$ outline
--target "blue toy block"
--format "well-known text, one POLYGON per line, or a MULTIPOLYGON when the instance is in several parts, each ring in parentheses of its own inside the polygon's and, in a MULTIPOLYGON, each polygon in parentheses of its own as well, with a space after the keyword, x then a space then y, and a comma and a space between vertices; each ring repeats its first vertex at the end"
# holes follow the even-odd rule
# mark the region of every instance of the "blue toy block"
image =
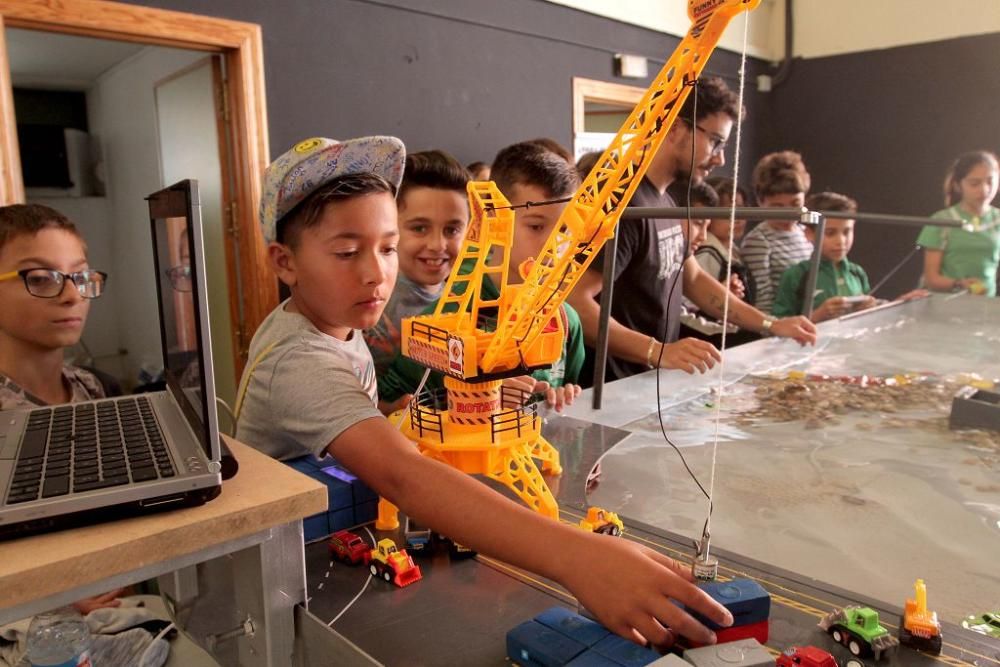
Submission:
POLYGON ((354 513, 354 525, 359 525, 375 521, 378 512, 377 508, 378 504, 377 500, 354 505, 353 509, 354 513))
POLYGON ((608 630, 595 621, 585 618, 562 607, 553 607, 536 616, 534 620, 562 634, 591 647, 611 633, 608 630))
POLYGON ((327 488, 328 502, 328 511, 336 510, 350 507, 354 504, 352 487, 348 483, 325 474, 322 465, 327 465, 333 460, 328 457, 322 461, 312 456, 306 456, 284 462, 299 472, 323 484, 327 488))
POLYGON ((357 505, 365 502, 378 501, 378 495, 358 478, 347 470, 340 466, 336 465, 323 468, 324 473, 339 480, 344 483, 348 484, 352 490, 353 496, 353 503, 357 505))
MULTIPOLYGON (((770 596, 760 584, 753 580, 737 578, 729 581, 715 581, 698 584, 700 588, 729 610, 734 619, 733 627, 753 624, 768 620, 770 609, 770 596)), ((712 630, 719 630, 723 628, 689 608, 685 610, 712 630)))
POLYGON ((588 649, 585 645, 532 620, 523 623, 508 631, 506 639, 508 657, 523 667, 562 667, 588 649))
POLYGON ((327 513, 323 512, 306 518, 303 521, 304 542, 310 542, 323 538, 331 534, 327 517, 327 513))
POLYGON ((349 507, 329 512, 327 514, 331 534, 340 530, 348 529, 357 525, 354 520, 355 515, 354 508, 349 507))
POLYGON ((565 667, 620 667, 619 663, 607 658, 592 650, 588 650, 575 658, 569 663, 565 667))
POLYGON ((623 667, 643 667, 659 659, 660 655, 655 651, 638 645, 628 640, 613 634, 610 634, 592 647, 593 651, 613 661, 623 667))

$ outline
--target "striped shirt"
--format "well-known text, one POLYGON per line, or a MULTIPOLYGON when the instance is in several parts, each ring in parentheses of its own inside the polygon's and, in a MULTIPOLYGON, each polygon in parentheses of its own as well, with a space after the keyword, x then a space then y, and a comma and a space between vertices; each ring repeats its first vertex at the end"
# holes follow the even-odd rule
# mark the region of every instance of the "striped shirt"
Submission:
POLYGON ((741 250, 743 263, 747 266, 754 278, 757 292, 755 306, 764 313, 770 313, 782 275, 787 269, 811 256, 813 247, 798 224, 788 231, 774 229, 766 222, 760 224, 745 236, 741 250))

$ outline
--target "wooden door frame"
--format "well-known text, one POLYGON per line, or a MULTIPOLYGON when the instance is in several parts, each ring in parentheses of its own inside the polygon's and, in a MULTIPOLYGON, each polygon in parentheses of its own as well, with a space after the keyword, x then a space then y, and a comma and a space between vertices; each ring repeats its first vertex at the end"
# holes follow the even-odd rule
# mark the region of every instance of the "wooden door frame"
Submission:
POLYGON ((261 188, 261 176, 269 161, 269 154, 261 27, 256 24, 101 0, 0 0, 0 205, 24 202, 10 74, 5 41, 5 27, 28 29, 220 53, 224 59, 227 75, 226 87, 229 117, 226 131, 231 149, 228 164, 233 189, 223 211, 229 214, 227 256, 231 246, 240 249, 238 258, 228 258, 232 311, 236 309, 237 292, 242 292, 242 321, 233 318, 234 353, 237 376, 242 372, 251 335, 278 302, 277 282, 268 268, 266 250, 257 220, 261 188), (233 289, 238 275, 243 290, 233 289))

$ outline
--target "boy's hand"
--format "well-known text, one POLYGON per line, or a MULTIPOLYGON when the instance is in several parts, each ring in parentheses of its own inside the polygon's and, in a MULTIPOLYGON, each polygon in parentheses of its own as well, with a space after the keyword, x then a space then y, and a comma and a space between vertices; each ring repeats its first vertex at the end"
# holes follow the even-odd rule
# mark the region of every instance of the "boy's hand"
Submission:
POLYGON ((847 303, 844 297, 836 296, 828 299, 822 303, 819 307, 814 309, 811 318, 813 322, 821 322, 839 317, 844 314, 848 313, 852 308, 852 304, 847 303))
POLYGON ((930 292, 925 289, 915 289, 900 296, 897 300, 903 302, 925 298, 930 296, 930 292))
POLYGON ((412 394, 405 394, 396 400, 391 402, 384 401, 380 400, 378 403, 378 409, 383 415, 387 417, 400 410, 404 409, 408 403, 412 400, 412 394))
POLYGON ((546 393, 546 402, 549 407, 553 407, 557 412, 561 412, 564 406, 572 405, 575 399, 582 391, 582 386, 571 384, 566 384, 561 387, 554 388, 550 387, 546 393))
POLYGON ((689 568, 649 549, 623 539, 594 534, 591 538, 594 546, 566 555, 563 565, 567 575, 560 581, 575 594, 578 600, 610 630, 640 644, 649 643, 661 649, 671 646, 680 634, 699 643, 715 643, 715 634, 673 603, 671 597, 725 627, 731 626, 733 619, 729 612, 692 583, 689 568))
POLYGON ((119 598, 128 592, 126 588, 120 588, 101 595, 83 599, 73 603, 73 606, 80 614, 85 616, 94 610, 106 608, 115 608, 120 606, 121 602, 119 598))
MULTIPOLYGON (((795 339, 800 345, 814 345, 817 338, 817 332, 814 322, 803 316, 795 316, 778 319, 774 322, 771 328, 771 332, 776 336, 795 339)), ((828 302, 824 302, 824 306, 828 302)))
MULTIPOLYGON (((705 373, 721 360, 721 354, 715 346, 708 342, 693 338, 685 338, 673 343, 663 344, 662 355, 659 362, 661 368, 682 370, 690 375, 696 372, 705 373)), ((655 351, 651 358, 655 365, 657 357, 655 351)))
MULTIPOLYGON (((531 395, 536 394, 545 394, 549 391, 550 387, 548 382, 537 380, 533 377, 529 375, 525 375, 509 378, 505 378, 502 382, 503 386, 521 390, 531 395)), ((509 405, 505 403, 503 407, 508 408, 513 408, 520 407, 520 405, 509 405)))

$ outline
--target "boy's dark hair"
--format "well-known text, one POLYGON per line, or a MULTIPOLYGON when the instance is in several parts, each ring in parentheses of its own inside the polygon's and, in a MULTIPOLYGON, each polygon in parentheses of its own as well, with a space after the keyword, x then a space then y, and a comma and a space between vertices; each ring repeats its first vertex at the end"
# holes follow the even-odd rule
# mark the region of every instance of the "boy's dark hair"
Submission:
POLYGON ((466 195, 466 187, 470 179, 469 172, 452 155, 440 150, 429 150, 409 154, 406 158, 405 167, 402 181, 399 188, 398 201, 402 202, 408 190, 414 187, 424 187, 454 191, 466 195))
MULTIPOLYGON (((718 175, 705 179, 706 183, 713 188, 718 195, 720 203, 728 200, 731 204, 731 198, 733 193, 734 179, 730 177, 718 175)), ((736 191, 741 198, 744 206, 749 205, 750 201, 747 192, 745 188, 737 184, 736 191)), ((730 204, 721 204, 725 206, 730 204)))
POLYGON ((998 171, 998 159, 994 153, 984 150, 977 150, 964 153, 958 157, 948 170, 944 183, 945 206, 952 206, 961 202, 962 197, 960 182, 967 176, 970 171, 981 164, 989 165, 994 171, 998 171))
POLYGON ((483 169, 490 167, 487 163, 480 161, 475 161, 465 166, 470 176, 483 169))
POLYGON ((354 197, 385 192, 394 196, 396 191, 393 185, 380 176, 372 173, 359 173, 346 175, 332 180, 313 192, 278 221, 276 228, 276 241, 294 248, 297 244, 302 231, 317 225, 327 205, 347 200, 354 197))
POLYGON ((65 216, 53 208, 38 204, 16 204, 0 207, 0 250, 9 242, 18 236, 27 235, 32 236, 46 228, 56 228, 69 232, 83 241, 82 236, 74 224, 65 216))
POLYGON ((857 202, 848 196, 833 192, 826 191, 809 195, 806 200, 805 204, 808 209, 815 211, 826 211, 852 213, 856 213, 858 209, 857 202))
POLYGON ((546 137, 541 137, 525 142, 537 145, 559 156, 571 164, 575 164, 571 152, 553 139, 546 137))
POLYGON ((534 142, 520 142, 507 147, 498 152, 491 167, 491 178, 502 192, 506 192, 515 184, 535 185, 544 189, 549 197, 554 198, 567 196, 573 193, 579 185, 580 180, 574 165, 558 155, 534 142))
POLYGON ((787 150, 764 155, 754 168, 752 177, 755 194, 759 203, 765 197, 773 195, 807 193, 811 185, 811 178, 805 166, 799 153, 787 150))
POLYGON ((720 112, 728 115, 735 123, 741 116, 743 111, 740 107, 738 95, 729 88, 720 77, 700 77, 697 81, 694 91, 687 97, 678 117, 690 126, 712 115, 720 112))
POLYGON ((581 181, 587 177, 603 154, 603 151, 591 151, 582 155, 576 162, 576 168, 581 181))
POLYGON ((713 188, 704 181, 690 183, 686 180, 673 181, 667 188, 668 193, 680 207, 691 206, 715 207, 719 205, 719 196, 713 188))

